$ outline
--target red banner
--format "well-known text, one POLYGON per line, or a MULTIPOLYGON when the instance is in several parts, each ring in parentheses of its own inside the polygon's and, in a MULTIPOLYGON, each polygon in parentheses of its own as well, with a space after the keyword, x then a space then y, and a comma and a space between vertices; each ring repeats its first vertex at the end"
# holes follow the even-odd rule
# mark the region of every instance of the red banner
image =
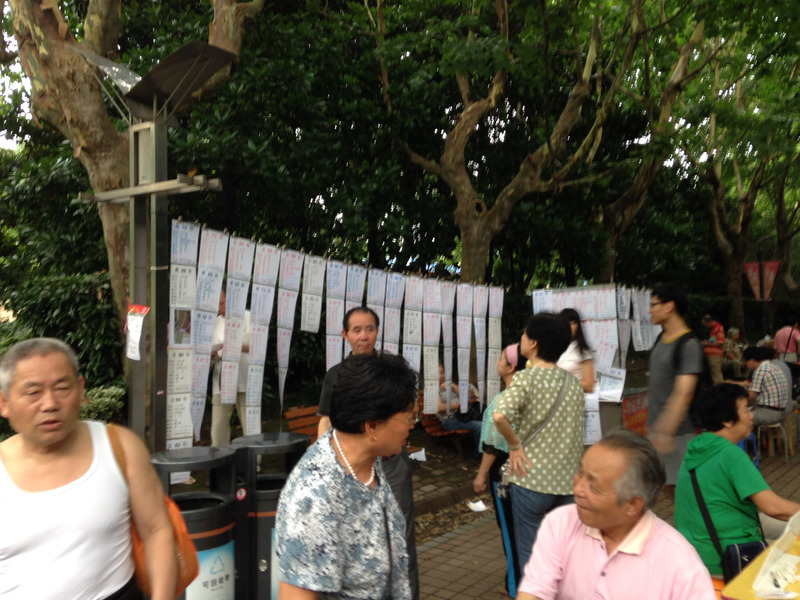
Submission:
MULTIPOLYGON (((766 261, 762 263, 763 267, 763 283, 764 295, 766 299, 770 299, 771 292, 780 263, 780 261, 766 261)), ((743 264, 745 274, 751 286, 756 300, 758 301, 762 300, 760 295, 759 274, 759 262, 749 262, 743 264)))

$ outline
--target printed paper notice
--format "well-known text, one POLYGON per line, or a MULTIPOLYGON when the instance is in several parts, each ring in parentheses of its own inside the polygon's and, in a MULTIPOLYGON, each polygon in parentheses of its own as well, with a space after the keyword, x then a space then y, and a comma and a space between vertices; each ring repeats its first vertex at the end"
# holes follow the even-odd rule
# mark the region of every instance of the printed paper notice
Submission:
POLYGON ((249 240, 238 237, 231 237, 229 244, 228 261, 227 273, 229 277, 242 280, 250 281, 253 268, 254 255, 255 249, 255 243, 249 240))
POLYGON ((364 297, 366 281, 367 269, 360 265, 352 265, 348 265, 347 274, 346 299, 351 302, 361 305, 363 301, 364 297))
POLYGON ((325 271, 327 262, 325 258, 314 256, 307 256, 305 260, 303 279, 303 293, 319 296, 323 296, 325 271))
POLYGON ((193 431, 190 408, 190 396, 187 392, 186 394, 168 394, 166 406, 166 435, 167 439, 192 438, 193 431))
POLYGON ((387 276, 386 289, 385 306, 400 309, 404 298, 405 286, 405 278, 402 274, 390 272, 387 276))
POLYGON ((346 290, 347 272, 346 266, 343 262, 329 260, 327 264, 327 278, 326 291, 327 298, 331 298, 344 299, 346 290))
POLYGON ((171 307, 190 308, 194 307, 196 296, 196 281, 197 275, 195 266, 171 264, 170 269, 170 292, 169 303, 171 307))
POLYGON ((262 285, 276 287, 281 257, 281 251, 276 246, 265 244, 258 244, 256 248, 253 277, 253 282, 262 285))
POLYGON ((204 229, 201 233, 199 258, 198 265, 202 267, 210 267, 215 269, 220 272, 224 270, 228 246, 229 235, 225 233, 208 229, 204 229))
POLYGON ((197 261, 199 244, 200 226, 196 224, 186 223, 174 219, 172 220, 171 249, 171 257, 170 262, 185 265, 196 265, 197 261))
POLYGON ((190 393, 192 386, 192 363, 193 351, 190 349, 167 348, 168 365, 167 390, 167 394, 175 394, 190 393))

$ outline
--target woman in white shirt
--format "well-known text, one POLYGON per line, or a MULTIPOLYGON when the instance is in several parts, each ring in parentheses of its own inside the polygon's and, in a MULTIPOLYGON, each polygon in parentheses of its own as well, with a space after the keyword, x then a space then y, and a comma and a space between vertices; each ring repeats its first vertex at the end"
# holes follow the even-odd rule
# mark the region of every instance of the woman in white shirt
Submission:
POLYGON ((570 324, 572 336, 571 342, 567 349, 558 360, 557 366, 573 374, 580 382, 585 393, 592 392, 594 385, 594 367, 592 350, 588 345, 582 330, 580 316, 578 312, 570 307, 561 311, 560 315, 568 320, 570 324))

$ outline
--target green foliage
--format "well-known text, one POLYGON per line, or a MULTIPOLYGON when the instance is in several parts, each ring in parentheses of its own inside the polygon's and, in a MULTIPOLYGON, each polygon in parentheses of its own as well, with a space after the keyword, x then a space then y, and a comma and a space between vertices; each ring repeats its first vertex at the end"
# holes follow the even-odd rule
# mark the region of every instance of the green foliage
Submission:
POLYGON ((0 203, 0 296, 15 316, 15 320, 4 333, 3 338, 10 343, 34 336, 48 336, 62 339, 76 350, 83 366, 84 374, 92 384, 99 385, 115 381, 121 374, 121 349, 117 313, 112 301, 102 231, 95 207, 71 201, 76 191, 88 188, 85 173, 76 160, 60 155, 66 149, 62 145, 50 149, 52 155, 46 156, 41 146, 29 153, 26 146, 21 152, 0 154, 0 170, 3 176, 2 199, 0 203))
POLYGON ((123 424, 125 421, 123 411, 127 392, 125 387, 117 385, 109 385, 111 386, 97 387, 87 390, 85 394, 85 401, 81 406, 81 419, 86 420, 94 420, 109 423, 118 423, 123 424))

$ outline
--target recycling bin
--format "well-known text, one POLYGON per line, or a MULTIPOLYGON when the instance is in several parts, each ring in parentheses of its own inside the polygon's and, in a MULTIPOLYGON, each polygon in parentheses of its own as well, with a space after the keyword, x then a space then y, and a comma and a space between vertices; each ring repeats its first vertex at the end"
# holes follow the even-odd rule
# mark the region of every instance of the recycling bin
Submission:
POLYGON ((237 533, 236 558, 237 572, 241 574, 237 582, 237 600, 257 599, 262 600, 278 599, 278 569, 274 540, 275 519, 279 496, 290 471, 303 455, 310 443, 310 437, 302 434, 270 432, 240 437, 233 440, 232 447, 236 449, 236 511, 237 533))
POLYGON ((236 514, 234 498, 236 453, 232 447, 194 447, 157 453, 151 459, 166 493, 170 494, 181 511, 198 554, 199 574, 180 597, 186 600, 198 600, 210 598, 217 600, 234 600, 236 592, 235 538, 236 532, 236 514), (208 491, 194 491, 172 494, 171 475, 176 472, 192 471, 198 475, 203 471, 208 471, 208 491))

